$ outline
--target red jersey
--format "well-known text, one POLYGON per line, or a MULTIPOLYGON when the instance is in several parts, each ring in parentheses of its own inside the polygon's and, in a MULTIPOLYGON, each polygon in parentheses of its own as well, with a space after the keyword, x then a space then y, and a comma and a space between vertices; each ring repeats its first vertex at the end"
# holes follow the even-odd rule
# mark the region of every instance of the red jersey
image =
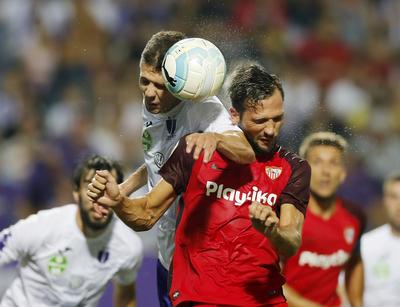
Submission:
POLYGON ((356 212, 350 204, 345 203, 341 200, 337 200, 335 210, 330 219, 325 220, 315 215, 308 209, 303 227, 302 240, 302 244, 296 255, 288 259, 284 267, 284 274, 287 280, 287 284, 304 297, 325 306, 340 306, 340 299, 337 294, 338 276, 341 271, 345 266, 358 244, 360 238, 362 225, 361 218, 356 212))
POLYGON ((304 213, 309 199, 310 168, 307 162, 278 146, 269 157, 258 157, 256 162, 248 165, 235 164, 215 151, 209 163, 202 163, 202 157, 195 161, 185 150, 187 144, 182 140, 171 157, 160 171, 160 175, 173 186, 177 194, 182 194, 181 203, 175 240, 175 249, 172 265, 172 283, 170 289, 170 296, 174 306, 190 301, 212 304, 225 304, 235 306, 261 306, 286 302, 282 292, 283 277, 280 272, 279 257, 267 238, 253 228, 249 216, 249 205, 255 201, 271 206, 279 216, 280 206, 285 203, 291 203, 304 213))

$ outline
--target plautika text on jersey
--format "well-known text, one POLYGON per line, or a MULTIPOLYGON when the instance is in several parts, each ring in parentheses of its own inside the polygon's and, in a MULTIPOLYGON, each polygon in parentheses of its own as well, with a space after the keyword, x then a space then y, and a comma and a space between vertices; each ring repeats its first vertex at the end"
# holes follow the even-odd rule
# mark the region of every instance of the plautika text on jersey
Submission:
POLYGON ((235 206, 239 206, 243 205, 247 201, 256 201, 262 204, 267 204, 271 206, 274 206, 278 197, 277 194, 265 192, 261 191, 257 186, 253 186, 251 191, 247 192, 247 193, 236 190, 232 188, 226 187, 222 184, 217 183, 212 181, 207 181, 206 186, 206 196, 210 196, 215 194, 216 198, 223 199, 233 202, 235 206))

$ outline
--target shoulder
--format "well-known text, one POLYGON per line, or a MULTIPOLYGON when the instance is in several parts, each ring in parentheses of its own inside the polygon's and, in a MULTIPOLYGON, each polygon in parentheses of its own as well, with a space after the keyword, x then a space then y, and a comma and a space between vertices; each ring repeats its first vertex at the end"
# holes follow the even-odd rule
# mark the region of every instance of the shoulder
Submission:
POLYGON ((223 105, 219 98, 215 96, 212 96, 198 102, 194 102, 186 101, 187 106, 191 113, 192 112, 196 112, 207 113, 211 111, 211 110, 215 111, 215 110, 219 111, 226 110, 223 105))
POLYGON ((41 228, 45 231, 45 230, 49 230, 52 226, 57 225, 57 228, 61 224, 68 220, 72 216, 74 216, 77 210, 77 206, 73 204, 68 204, 70 205, 66 205, 49 209, 43 210, 38 211, 37 213, 30 216, 25 220, 27 223, 34 224, 41 228))
POLYGON ((143 244, 141 239, 138 234, 127 226, 117 217, 115 217, 115 222, 113 230, 113 236, 115 239, 115 244, 119 245, 119 246, 124 254, 128 255, 132 258, 140 257, 143 252, 143 244))
POLYGON ((356 204, 344 199, 340 199, 342 206, 343 210, 349 214, 358 221, 359 224, 362 232, 364 230, 366 223, 366 216, 360 206, 356 204))
POLYGON ((278 148, 277 153, 279 157, 288 163, 292 171, 293 174, 295 172, 300 173, 311 174, 311 168, 308 162, 307 161, 296 154, 280 146, 278 146, 278 148))
POLYGON ((383 225, 378 227, 366 233, 362 236, 362 239, 363 243, 371 241, 379 240, 384 237, 389 233, 390 229, 389 230, 389 225, 385 224, 383 225))

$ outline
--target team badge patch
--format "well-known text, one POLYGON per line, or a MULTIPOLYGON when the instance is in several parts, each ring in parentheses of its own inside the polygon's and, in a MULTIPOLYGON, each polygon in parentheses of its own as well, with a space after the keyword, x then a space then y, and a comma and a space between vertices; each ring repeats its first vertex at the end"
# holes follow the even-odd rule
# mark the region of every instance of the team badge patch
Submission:
POLYGON ((277 179, 281 174, 282 172, 282 168, 280 167, 276 167, 266 166, 265 169, 265 171, 268 177, 273 180, 277 179))
POLYGON ((152 138, 150 134, 147 130, 144 130, 143 132, 142 139, 142 143, 144 152, 147 152, 152 146, 152 138))
POLYGON ((354 240, 355 232, 354 228, 348 227, 349 228, 345 228, 344 232, 344 236, 346 243, 351 244, 352 244, 354 240))
POLYGON ((164 162, 164 155, 160 152, 156 152, 154 156, 154 163, 158 166, 156 167, 161 168, 164 162))

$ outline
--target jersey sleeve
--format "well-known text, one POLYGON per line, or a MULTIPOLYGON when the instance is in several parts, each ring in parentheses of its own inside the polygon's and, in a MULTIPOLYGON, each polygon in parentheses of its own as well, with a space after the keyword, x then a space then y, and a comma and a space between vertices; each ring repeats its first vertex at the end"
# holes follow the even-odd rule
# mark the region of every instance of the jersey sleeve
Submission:
POLYGON ((41 239, 42 235, 40 230, 43 226, 38 215, 36 214, 25 219, 21 220, 14 225, 7 228, 0 232, 0 266, 24 259, 26 257, 32 255, 37 248, 41 243, 41 239))
POLYGON ((182 137, 174 151, 170 157, 164 165, 160 170, 159 173, 162 178, 173 186, 175 193, 178 195, 185 191, 190 178, 192 169, 195 161, 191 153, 186 153, 186 144, 185 137, 186 136, 182 137))
POLYGON ((282 204, 288 203, 293 205, 301 212, 305 215, 310 195, 310 187, 311 169, 307 161, 294 156, 293 158, 289 159, 292 169, 292 173, 287 184, 281 194, 279 203, 282 204))
POLYGON ((193 131, 209 132, 213 132, 222 133, 226 131, 241 131, 239 127, 233 124, 229 114, 221 102, 215 96, 199 103, 196 103, 192 110, 191 109, 192 114, 191 118, 196 118, 195 126, 193 131))
POLYGON ((131 251, 126 253, 130 255, 120 268, 114 277, 114 280, 118 283, 122 285, 128 285, 134 283, 137 277, 138 272, 141 266, 143 259, 143 245, 140 239, 138 237, 137 240, 133 240, 130 243, 131 251))

